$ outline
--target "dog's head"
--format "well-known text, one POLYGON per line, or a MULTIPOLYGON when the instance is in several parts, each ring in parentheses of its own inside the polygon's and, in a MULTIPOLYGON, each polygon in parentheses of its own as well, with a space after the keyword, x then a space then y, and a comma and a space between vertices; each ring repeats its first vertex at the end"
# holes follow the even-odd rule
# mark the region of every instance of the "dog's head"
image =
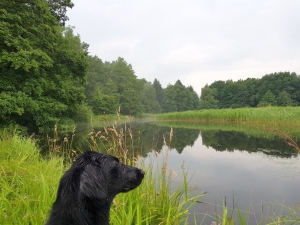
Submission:
POLYGON ((96 199, 107 199, 112 200, 118 193, 125 192, 129 191, 139 186, 144 176, 144 171, 135 167, 129 166, 121 163, 117 158, 110 155, 98 153, 98 152, 89 151, 79 156, 72 166, 76 171, 76 168, 80 168, 79 183, 79 188, 81 197, 84 198, 86 197, 96 199))

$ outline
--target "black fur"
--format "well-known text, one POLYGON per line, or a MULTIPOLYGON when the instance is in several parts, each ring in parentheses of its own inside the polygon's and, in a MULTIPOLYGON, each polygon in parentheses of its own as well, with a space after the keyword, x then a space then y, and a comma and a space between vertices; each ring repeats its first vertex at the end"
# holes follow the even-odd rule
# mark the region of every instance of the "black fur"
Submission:
POLYGON ((144 176, 144 171, 137 168, 121 164, 118 159, 112 156, 91 151, 88 151, 77 158, 71 167, 62 177, 58 188, 57 197, 52 207, 51 213, 46 225, 109 225, 109 213, 111 204, 114 197, 119 193, 129 191, 139 186, 144 176))

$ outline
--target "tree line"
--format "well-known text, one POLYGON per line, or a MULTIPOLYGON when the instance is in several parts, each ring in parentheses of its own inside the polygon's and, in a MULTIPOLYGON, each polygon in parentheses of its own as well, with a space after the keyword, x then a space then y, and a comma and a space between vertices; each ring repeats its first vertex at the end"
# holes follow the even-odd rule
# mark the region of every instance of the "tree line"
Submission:
POLYGON ((216 81, 202 88, 199 105, 199 109, 214 109, 231 108, 254 107, 277 106, 300 106, 300 76, 293 72, 279 72, 277 73, 268 74, 259 79, 251 78, 244 80, 239 80, 235 82, 231 80, 225 81, 216 81))
POLYGON ((89 56, 89 66, 87 74, 87 84, 85 89, 85 93, 87 98, 87 103, 92 109, 94 114, 112 114, 120 107, 121 114, 126 115, 137 115, 143 113, 156 113, 176 111, 181 111, 197 109, 199 101, 199 97, 191 86, 187 87, 182 84, 179 79, 174 85, 170 84, 164 89, 158 79, 154 79, 153 83, 143 79, 138 79, 134 72, 131 65, 126 62, 123 58, 119 57, 116 61, 108 62, 104 62, 96 56, 89 56))
POLYGON ((122 58, 112 62, 104 62, 96 56, 89 55, 88 51, 89 45, 81 41, 80 36, 74 34, 72 27, 65 27, 65 23, 68 19, 66 11, 75 5, 70 0, 1 0, 0 5, 0 110, 0 125, 19 124, 31 130, 38 130, 39 128, 52 127, 56 124, 71 124, 75 121, 88 121, 92 114, 108 114, 115 113, 118 108, 125 115, 137 115, 143 113, 155 113, 167 111, 177 111, 195 109, 199 99, 192 87, 186 87, 179 81, 163 90, 157 79, 152 83, 142 79, 138 79, 131 65, 122 58))
POLYGON ((163 88, 158 78, 152 82, 137 78, 131 65, 121 57, 111 62, 103 61, 96 56, 91 56, 88 51, 89 45, 81 40, 79 35, 75 35, 72 27, 66 27, 65 23, 68 19, 66 15, 67 10, 75 6, 70 0, 1 0, 0 6, 0 125, 18 124, 32 130, 48 127, 52 127, 56 124, 74 124, 74 122, 89 121, 91 115, 113 114, 119 111, 124 115, 138 115, 144 113, 155 113, 217 108, 259 107, 271 105, 278 106, 298 106, 300 102, 300 79, 296 73, 283 72, 266 75, 260 79, 252 79, 233 81, 217 81, 202 88, 200 98, 192 86, 185 87, 180 80, 163 88))

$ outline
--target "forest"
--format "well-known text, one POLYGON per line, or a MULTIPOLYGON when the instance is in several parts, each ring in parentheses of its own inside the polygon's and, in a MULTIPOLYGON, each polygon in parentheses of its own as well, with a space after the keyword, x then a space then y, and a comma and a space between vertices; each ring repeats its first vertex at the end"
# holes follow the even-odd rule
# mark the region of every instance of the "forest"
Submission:
POLYGON ((232 108, 255 107, 278 106, 299 106, 300 102, 300 76, 293 72, 279 72, 277 73, 268 74, 259 79, 251 78, 244 80, 239 80, 235 82, 231 80, 225 81, 216 81, 202 88, 199 104, 199 109, 213 109, 232 108))
POLYGON ((173 112, 202 109, 276 106, 297 106, 300 102, 300 78, 296 73, 282 72, 266 75, 259 79, 248 78, 247 80, 231 81, 217 81, 202 88, 200 97, 191 85, 186 87, 180 80, 163 88, 159 80, 150 81, 138 78, 133 69, 131 64, 127 63, 124 58, 120 57, 114 61, 108 62, 97 57, 89 54, 89 44, 82 41, 79 34, 74 34, 74 27, 64 26, 67 19, 66 12, 75 5, 69 0, 29 0, 23 1, 1 0, 0 5, 0 115, 0 126, 19 124, 31 131, 38 131, 42 128, 52 127, 56 124, 71 124, 88 121, 92 115, 98 115, 115 114, 117 110, 123 115, 137 116, 146 113, 154 113, 173 112))
POLYGON ((72 27, 66 27, 65 23, 68 19, 65 13, 75 5, 69 0, 32 0, 20 1, 2 0, 0 4, 0 45, 1 49, 0 56, 0 125, 5 126, 13 124, 17 124, 27 128, 32 131, 37 131, 42 128, 52 127, 56 124, 71 124, 75 122, 88 121, 92 115, 115 114, 118 109, 124 115, 131 115, 135 116, 144 113, 159 113, 165 111, 172 111, 197 109, 199 97, 192 87, 186 87, 178 80, 175 84, 163 89, 157 78, 152 83, 144 79, 138 79, 131 65, 120 57, 112 62, 103 61, 96 56, 89 55, 89 45, 81 40, 79 35, 75 35, 72 27))

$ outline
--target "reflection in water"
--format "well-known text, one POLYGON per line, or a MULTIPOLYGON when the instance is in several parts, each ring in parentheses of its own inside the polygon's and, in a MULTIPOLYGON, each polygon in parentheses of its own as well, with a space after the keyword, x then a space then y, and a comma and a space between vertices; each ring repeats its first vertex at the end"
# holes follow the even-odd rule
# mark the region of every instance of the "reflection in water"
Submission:
MULTIPOLYGON (((207 147, 211 147, 218 151, 227 151, 231 152, 237 150, 250 152, 262 152, 265 154, 280 157, 289 157, 296 156, 293 149, 285 143, 283 141, 279 136, 272 139, 261 138, 256 136, 249 136, 242 132, 234 131, 208 130, 191 129, 181 128, 173 128, 173 136, 170 144, 170 134, 171 128, 168 126, 160 126, 157 124, 148 122, 144 123, 138 122, 130 122, 117 125, 116 130, 123 130, 125 140, 129 148, 133 146, 134 150, 142 153, 142 156, 147 156, 147 153, 153 150, 160 152, 165 143, 171 148, 176 150, 180 155, 187 146, 192 147, 199 136, 201 134, 203 145, 207 147), (134 145, 130 140, 132 134, 134 145)), ((92 148, 93 142, 88 134, 93 131, 96 133, 100 131, 104 132, 103 126, 80 125, 77 129, 75 133, 65 134, 59 137, 56 137, 57 141, 61 140, 62 143, 66 136, 72 149, 80 151, 92 148)), ((47 150, 49 143, 49 139, 42 139, 39 143, 42 149, 47 150)), ((107 144, 102 140, 101 147, 104 152, 107 144)))
POLYGON ((215 150, 222 151, 229 151, 231 152, 235 150, 246 151, 250 153, 253 152, 262 152, 266 154, 275 156, 280 157, 291 157, 296 155, 294 150, 280 139, 281 138, 276 138, 272 140, 267 139, 263 138, 253 137, 249 137, 245 134, 241 132, 229 131, 201 131, 202 141, 205 146, 214 148, 215 150))
MULTIPOLYGON (((193 147, 186 147, 180 155, 171 149, 169 155, 168 168, 180 174, 182 161, 188 169, 188 173, 191 179, 189 185, 192 187, 198 187, 198 191, 207 191, 206 195, 199 200, 205 203, 195 205, 192 209, 190 213, 197 213, 198 222, 204 218, 205 213, 212 215, 216 213, 222 216, 223 205, 226 204, 229 209, 229 215, 233 214, 237 222, 237 209, 244 211, 248 210, 250 211, 248 224, 256 224, 260 221, 271 216, 281 216, 284 212, 283 205, 293 207, 299 200, 298 190, 300 177, 300 161, 298 157, 288 158, 276 157, 259 152, 255 152, 249 153, 245 151, 217 151, 213 148, 204 146, 200 136, 195 142, 193 147)), ((209 216, 205 216, 205 224, 211 224, 212 220, 209 216)), ((190 219, 192 224, 193 218, 190 219)))
MULTIPOLYGON (((265 217, 281 212, 282 205, 292 206, 300 200, 297 194, 299 188, 300 161, 294 151, 279 138, 268 139, 247 135, 242 132, 233 131, 188 129, 174 127, 172 139, 170 141, 170 127, 152 123, 139 123, 132 122, 118 125, 117 130, 123 130, 123 139, 127 146, 145 157, 154 150, 159 153, 168 150, 168 168, 179 174, 184 161, 192 177, 190 183, 191 187, 198 187, 198 191, 195 195, 202 191, 208 191, 207 195, 200 200, 206 203, 195 205, 192 210, 197 213, 222 213, 222 205, 226 202, 232 213, 237 208, 244 210, 251 210, 249 224, 256 224, 265 217), (275 202, 280 204, 275 206, 269 202, 275 202)), ((104 132, 102 127, 79 127, 71 142, 73 149, 89 149, 95 144, 88 135, 93 130, 95 134, 99 131, 104 132)), ((98 137, 97 144, 100 149, 104 151, 109 145, 98 137)), ((208 216, 203 224, 210 224, 212 220, 208 216)), ((201 221, 204 214, 200 214, 196 217, 201 221)), ((64 140, 64 135, 59 139, 64 140)))

